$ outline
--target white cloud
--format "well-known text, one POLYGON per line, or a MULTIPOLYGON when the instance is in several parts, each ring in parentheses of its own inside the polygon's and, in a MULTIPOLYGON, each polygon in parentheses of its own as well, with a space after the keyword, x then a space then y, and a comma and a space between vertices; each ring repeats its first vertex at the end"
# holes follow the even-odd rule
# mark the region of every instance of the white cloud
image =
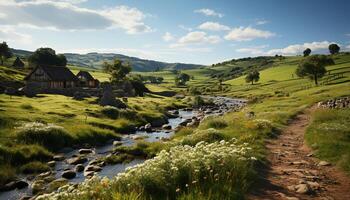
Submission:
POLYGON ((185 46, 189 44, 196 44, 194 45, 203 44, 215 44, 221 41, 221 39, 219 36, 215 35, 208 35, 204 32, 200 31, 192 31, 194 32, 190 32, 184 36, 180 38, 176 43, 169 46, 173 48, 176 47, 180 47, 185 46))
POLYGON ((171 33, 167 32, 162 36, 164 37, 162 37, 164 41, 168 42, 174 40, 174 37, 171 33))
POLYGON ((216 22, 205 22, 198 26, 199 29, 204 30, 217 31, 221 31, 230 30, 230 28, 229 27, 216 22))
MULTIPOLYGON (((22 44, 26 45, 27 44, 31 44, 32 42, 32 37, 29 35, 15 31, 14 29, 10 27, 9 27, 4 26, 0 27, 0 39, 7 42, 11 44, 9 45, 16 44, 14 45, 22 44)), ((0 42, 2 42, 1 40, 0 42)))
POLYGON ((316 51, 328 49, 328 46, 334 42, 323 41, 321 42, 315 42, 300 44, 296 44, 290 45, 284 48, 278 49, 272 49, 266 52, 266 54, 271 55, 279 54, 288 55, 292 55, 301 54, 306 48, 310 48, 313 52, 316 51))
POLYGON ((256 23, 256 25, 263 25, 269 23, 269 21, 265 20, 258 20, 256 23))
POLYGON ((203 9, 199 9, 194 11, 195 13, 199 13, 203 14, 207 16, 211 16, 218 17, 222 18, 224 15, 215 11, 211 9, 205 8, 201 8, 203 9))
POLYGON ((230 31, 225 37, 226 40, 239 41, 250 41, 254 39, 261 38, 269 38, 275 36, 275 33, 273 33, 269 31, 261 30, 249 27, 238 27, 240 28, 235 28, 230 31))
POLYGON ((153 30, 142 21, 146 18, 146 15, 136 8, 133 8, 125 6, 118 6, 100 10, 97 10, 80 7, 76 4, 84 2, 80 0, 76 0, 71 3, 71 1, 62 0, 58 1, 44 0, 31 0, 27 1, 18 2, 12 1, 0 2, 0 13, 2 13, 0 25, 24 26, 23 25, 40 28, 47 28, 61 30, 82 30, 116 28, 120 28, 124 30, 129 34, 141 33, 153 31, 153 30))
POLYGON ((183 25, 179 25, 178 27, 186 31, 192 31, 193 29, 185 26, 183 25))
POLYGON ((345 35, 350 37, 350 33, 346 34, 345 35))

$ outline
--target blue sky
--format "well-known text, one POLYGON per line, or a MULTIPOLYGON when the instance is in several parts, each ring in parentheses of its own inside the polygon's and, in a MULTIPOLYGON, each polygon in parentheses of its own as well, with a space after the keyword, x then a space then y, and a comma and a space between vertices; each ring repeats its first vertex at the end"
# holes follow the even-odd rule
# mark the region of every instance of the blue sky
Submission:
POLYGON ((65 52, 80 53, 96 52, 117 53, 149 59, 171 62, 210 64, 233 58, 252 56, 281 54, 286 55, 300 54, 307 47, 312 49, 314 54, 327 52, 328 45, 333 42, 339 44, 344 51, 350 51, 350 1, 344 0, 295 0, 291 1, 269 0, 223 0, 219 1, 209 0, 143 0, 0 0, 0 40, 7 41, 11 47, 29 50, 34 50, 40 47, 50 47, 61 53, 65 52))

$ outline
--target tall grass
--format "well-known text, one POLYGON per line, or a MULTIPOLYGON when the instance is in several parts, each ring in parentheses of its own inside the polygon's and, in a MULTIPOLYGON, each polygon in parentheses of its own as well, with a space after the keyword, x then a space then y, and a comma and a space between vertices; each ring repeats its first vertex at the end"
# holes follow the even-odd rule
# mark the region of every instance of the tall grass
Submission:
POLYGON ((348 109, 343 110, 337 109, 336 110, 322 109, 314 113, 312 123, 308 128, 305 137, 307 144, 313 148, 316 152, 316 154, 320 159, 324 159, 333 163, 337 165, 343 169, 350 174, 350 110, 348 109))
POLYGON ((38 144, 52 150, 57 150, 61 148, 70 144, 73 138, 63 127, 57 126, 53 124, 46 124, 38 122, 33 122, 31 123, 26 123, 24 124, 20 127, 18 127, 17 137, 18 141, 27 144, 38 144))

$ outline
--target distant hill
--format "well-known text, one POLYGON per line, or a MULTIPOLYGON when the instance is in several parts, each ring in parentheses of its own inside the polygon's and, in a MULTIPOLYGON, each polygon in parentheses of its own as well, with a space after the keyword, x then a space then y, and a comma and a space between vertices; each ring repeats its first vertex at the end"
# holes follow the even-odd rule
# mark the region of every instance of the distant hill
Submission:
MULTIPOLYGON (((174 70, 189 69, 193 69, 203 67, 202 65, 191 64, 177 63, 169 63, 150 60, 142 59, 136 57, 132 57, 120 54, 108 53, 98 53, 94 52, 92 53, 83 54, 69 53, 65 53, 69 65, 73 65, 88 68, 93 68, 97 69, 101 68, 104 61, 110 62, 114 60, 114 59, 118 59, 126 62, 130 62, 132 66, 134 71, 154 71, 158 69, 161 70, 174 70)), ((22 57, 26 57, 31 56, 32 52, 24 50, 12 49, 14 55, 22 57)))

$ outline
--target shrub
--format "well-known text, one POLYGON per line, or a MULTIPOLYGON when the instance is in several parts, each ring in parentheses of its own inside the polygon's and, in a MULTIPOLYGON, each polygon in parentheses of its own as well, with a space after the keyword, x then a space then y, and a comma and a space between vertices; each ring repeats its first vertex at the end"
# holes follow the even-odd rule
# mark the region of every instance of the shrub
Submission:
POLYGON ((31 162, 24 165, 20 167, 20 171, 25 174, 27 174, 40 173, 45 172, 50 170, 50 168, 47 164, 41 163, 43 162, 33 161, 35 162, 31 162))
POLYGON ((26 123, 22 125, 23 126, 17 128, 18 130, 16 136, 19 141, 28 144, 39 144, 44 146, 49 149, 53 150, 57 150, 69 144, 72 140, 73 139, 71 135, 62 127, 52 124, 46 124, 38 122, 29 122, 31 123, 26 123))
POLYGON ((33 110, 34 108, 32 105, 28 104, 23 104, 19 106, 23 109, 29 110, 33 110))
POLYGON ((222 129, 228 126, 227 122, 224 119, 220 118, 211 118, 205 121, 205 125, 207 128, 222 129))
POLYGON ((101 109, 101 113, 109 118, 114 119, 120 118, 119 117, 119 109, 116 108, 111 106, 106 106, 101 109))

